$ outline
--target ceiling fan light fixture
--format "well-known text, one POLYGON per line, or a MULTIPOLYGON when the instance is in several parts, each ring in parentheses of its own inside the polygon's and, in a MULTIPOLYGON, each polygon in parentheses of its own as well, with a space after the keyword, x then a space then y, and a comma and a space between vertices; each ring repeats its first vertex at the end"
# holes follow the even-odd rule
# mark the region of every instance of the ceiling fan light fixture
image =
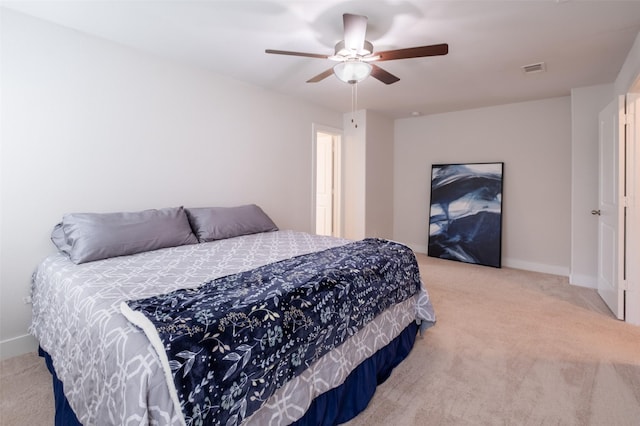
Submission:
POLYGON ((345 40, 342 40, 335 44, 334 54, 335 56, 344 57, 353 57, 370 55, 373 51, 373 46, 371 42, 364 40, 362 47, 351 47, 347 46, 345 40))
POLYGON ((367 78, 372 73, 372 66, 366 62, 358 61, 346 61, 338 64, 333 67, 333 71, 337 78, 346 83, 353 84, 358 83, 367 78))

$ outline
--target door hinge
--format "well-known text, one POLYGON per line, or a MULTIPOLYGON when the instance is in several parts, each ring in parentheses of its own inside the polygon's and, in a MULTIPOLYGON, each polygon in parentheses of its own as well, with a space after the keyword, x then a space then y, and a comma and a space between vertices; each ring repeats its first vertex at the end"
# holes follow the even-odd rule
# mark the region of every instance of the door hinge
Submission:
POLYGON ((619 285, 620 289, 623 290, 629 290, 629 284, 628 280, 624 279, 622 280, 620 280, 619 285))
POLYGON ((629 114, 624 113, 624 114, 621 115, 622 124, 627 125, 629 125, 629 114))

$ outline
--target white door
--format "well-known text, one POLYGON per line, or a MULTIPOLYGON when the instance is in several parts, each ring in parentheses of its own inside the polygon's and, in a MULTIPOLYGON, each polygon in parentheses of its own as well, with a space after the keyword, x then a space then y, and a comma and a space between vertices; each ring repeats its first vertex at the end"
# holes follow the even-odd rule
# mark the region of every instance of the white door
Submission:
POLYGON ((332 135, 323 133, 318 133, 316 139, 316 234, 329 236, 333 235, 333 180, 334 170, 333 163, 333 139, 332 135))
POLYGON ((624 140, 625 134, 624 119, 625 101, 623 96, 608 105, 599 115, 599 207, 591 213, 598 216, 598 292, 615 316, 619 319, 624 319, 624 291, 620 281, 624 279, 624 235, 623 208, 622 204, 624 185, 624 140))

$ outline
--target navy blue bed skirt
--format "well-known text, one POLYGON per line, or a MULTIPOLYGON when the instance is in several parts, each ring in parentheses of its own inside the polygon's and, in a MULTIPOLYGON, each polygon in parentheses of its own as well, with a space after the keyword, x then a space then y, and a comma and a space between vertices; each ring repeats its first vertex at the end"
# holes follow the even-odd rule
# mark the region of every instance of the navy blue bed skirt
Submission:
POLYGON ((47 367, 52 375, 55 412, 54 422, 55 426, 72 426, 81 425, 69 404, 64 394, 63 388, 63 384, 58 378, 52 363, 52 360, 49 354, 39 347, 38 352, 39 355, 44 358, 47 367))
MULTIPOLYGON (((310 407, 303 417, 293 424, 297 426, 327 426, 340 424, 349 421, 365 409, 375 392, 376 387, 389 377, 393 369, 408 356, 414 344, 418 329, 416 323, 412 322, 404 331, 388 344, 362 363, 352 371, 343 384, 315 398, 310 407)), ((52 374, 55 405, 55 426, 74 426, 81 425, 64 395, 62 382, 57 378, 50 355, 39 347, 39 355, 44 357, 47 367, 52 374)))

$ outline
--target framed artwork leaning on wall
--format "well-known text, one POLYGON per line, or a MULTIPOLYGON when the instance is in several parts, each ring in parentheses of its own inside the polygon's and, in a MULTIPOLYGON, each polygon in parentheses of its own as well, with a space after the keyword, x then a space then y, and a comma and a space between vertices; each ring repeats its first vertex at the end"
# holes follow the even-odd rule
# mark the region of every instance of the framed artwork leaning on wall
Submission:
POLYGON ((428 256, 501 268, 502 191, 504 162, 485 163, 433 164, 431 172, 428 256))

